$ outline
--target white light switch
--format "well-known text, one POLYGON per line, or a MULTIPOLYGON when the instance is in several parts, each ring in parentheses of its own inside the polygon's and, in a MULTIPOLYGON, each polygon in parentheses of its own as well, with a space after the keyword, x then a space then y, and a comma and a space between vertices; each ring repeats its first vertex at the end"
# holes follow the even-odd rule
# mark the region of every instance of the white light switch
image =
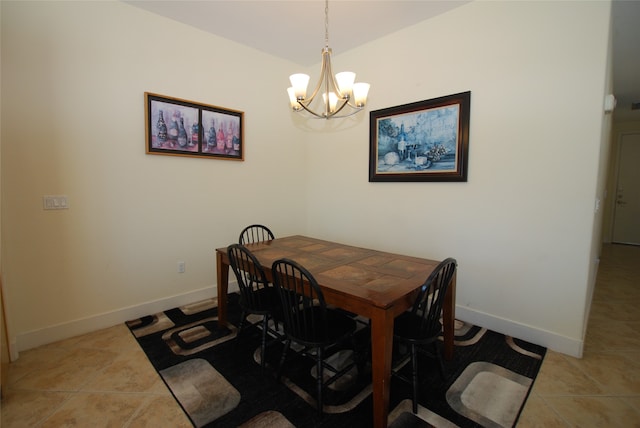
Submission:
POLYGON ((68 209, 68 200, 66 195, 52 195, 48 196, 43 196, 43 208, 46 210, 51 210, 68 209))

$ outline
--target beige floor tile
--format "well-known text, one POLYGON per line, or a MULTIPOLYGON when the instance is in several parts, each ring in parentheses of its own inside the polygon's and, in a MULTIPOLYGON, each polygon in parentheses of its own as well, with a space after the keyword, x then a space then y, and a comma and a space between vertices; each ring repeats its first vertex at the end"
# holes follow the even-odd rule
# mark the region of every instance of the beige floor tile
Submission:
POLYGON ((551 407, 547 405, 543 399, 535 394, 532 394, 527 400, 525 409, 523 411, 517 423, 518 428, 565 428, 570 426, 563 420, 561 419, 551 407))
POLYGON ((640 299, 615 300, 607 300, 592 306, 590 316, 590 321, 596 319, 601 322, 620 321, 640 323, 640 312, 638 309, 638 304, 640 303, 640 299))
POLYGON ((107 366, 116 358, 117 354, 107 350, 81 349, 75 349, 73 350, 68 350, 60 360, 57 360, 57 365, 53 367, 47 367, 43 369, 34 369, 19 380, 20 388, 29 389, 67 391, 77 391, 90 380, 98 375, 101 368, 107 366))
POLYGON ((150 392, 157 391, 160 386, 165 387, 158 374, 152 367, 150 363, 145 358, 131 359, 123 359, 121 358, 109 365, 99 374, 83 385, 82 390, 87 391, 109 391, 132 392, 150 392))
POLYGON ((602 396, 598 397, 580 396, 574 396, 570 397, 549 397, 544 399, 571 427, 582 428, 598 427, 607 428, 640 428, 640 413, 630 405, 618 398, 602 396))
POLYGON ((640 334, 638 334, 640 327, 640 322, 633 323, 621 321, 610 321, 595 322, 592 320, 588 327, 587 336, 585 340, 585 347, 584 352, 587 354, 592 351, 604 351, 608 352, 615 351, 619 351, 640 350, 640 334))
POLYGON ((33 391, 17 390, 9 389, 2 398, 1 409, 1 421, 0 426, 4 427, 21 428, 30 428, 36 426, 37 423, 55 412, 65 401, 69 399, 72 395, 68 393, 56 392, 33 391))
POLYGON ((603 393, 602 388, 592 379, 570 362, 569 360, 578 360, 552 351, 548 351, 540 371, 534 383, 533 390, 542 397, 557 395, 586 394, 595 395, 603 393))
POLYGON ((138 346, 136 340, 128 328, 123 323, 107 329, 102 330, 100 335, 96 337, 88 337, 82 342, 83 346, 89 344, 100 349, 109 348, 110 350, 123 349, 123 350, 130 349, 132 345, 138 346))
POLYGON ((62 349, 53 349, 44 347, 40 347, 26 351, 21 352, 18 360, 9 364, 8 373, 7 385, 11 386, 16 384, 18 381, 22 381, 26 375, 36 370, 49 370, 54 368, 69 355, 69 351, 62 349))
POLYGON ((594 302, 601 303, 599 302, 617 301, 631 299, 636 299, 640 298, 640 289, 635 282, 638 276, 633 275, 625 272, 621 273, 612 274, 610 278, 598 281, 594 294, 594 302))
POLYGON ((593 353, 585 354, 582 359, 576 359, 572 360, 572 364, 577 367, 601 385, 605 395, 640 395, 640 352, 632 352, 630 353, 593 353))
POLYGON ((633 407, 639 412, 640 412, 640 396, 636 394, 636 396, 623 397, 623 400, 627 403, 633 407))
POLYGON ((89 394, 77 393, 70 399, 57 411, 43 422, 41 428, 80 427, 90 427, 94 428, 111 427, 124 427, 145 400, 145 395, 125 394, 103 394, 93 393, 89 394))

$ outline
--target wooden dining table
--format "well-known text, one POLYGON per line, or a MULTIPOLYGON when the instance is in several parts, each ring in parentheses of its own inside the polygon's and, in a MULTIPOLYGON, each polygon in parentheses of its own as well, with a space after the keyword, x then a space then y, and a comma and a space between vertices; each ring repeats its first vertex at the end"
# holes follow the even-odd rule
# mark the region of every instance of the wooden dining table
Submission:
MULTIPOLYGON (((272 281, 271 266, 274 261, 281 258, 288 258, 296 261, 308 269, 320 285, 327 303, 368 318, 371 322, 373 413, 374 428, 386 428, 389 409, 390 383, 392 361, 393 330, 395 317, 411 307, 419 288, 437 265, 438 261, 368 249, 304 236, 297 235, 246 245, 265 269, 268 279, 272 281)), ((218 309, 218 323, 226 326, 229 262, 226 247, 216 249, 218 309)), ((456 280, 455 276, 447 292, 443 312, 444 358, 449 359, 453 358, 456 280)))

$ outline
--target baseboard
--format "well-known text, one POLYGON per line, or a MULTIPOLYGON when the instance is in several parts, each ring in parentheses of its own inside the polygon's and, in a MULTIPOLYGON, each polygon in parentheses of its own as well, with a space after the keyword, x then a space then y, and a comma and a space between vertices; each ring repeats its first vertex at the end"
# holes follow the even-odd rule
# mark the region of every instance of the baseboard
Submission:
MULTIPOLYGON (((110 327, 126 321, 216 296, 216 286, 210 286, 198 290, 153 301, 89 317, 19 334, 12 343, 12 349, 20 352, 50 343, 110 327)), ((560 353, 581 358, 584 344, 583 340, 578 340, 495 316, 456 305, 456 318, 470 323, 488 328, 497 332, 511 336, 543 346, 560 353)), ((237 283, 229 281, 229 292, 238 291, 237 283)), ((13 362, 19 356, 17 354, 10 357, 13 362)))
POLYGON ((579 340, 560 335, 556 333, 497 317, 493 315, 469 309, 464 307, 456 306, 456 318, 463 321, 490 329, 503 334, 527 341, 545 347, 554 351, 575 357, 581 358, 584 344, 584 340, 579 340))
MULTIPOLYGON (((12 361, 18 358, 17 353, 40 346, 102 329, 111 327, 129 320, 152 314, 183 305, 214 297, 216 297, 216 286, 210 286, 201 289, 148 302, 85 318, 59 324, 40 329, 18 334, 11 348, 18 351, 10 357, 12 361)), ((229 292, 238 291, 237 283, 230 281, 229 286, 229 292)))

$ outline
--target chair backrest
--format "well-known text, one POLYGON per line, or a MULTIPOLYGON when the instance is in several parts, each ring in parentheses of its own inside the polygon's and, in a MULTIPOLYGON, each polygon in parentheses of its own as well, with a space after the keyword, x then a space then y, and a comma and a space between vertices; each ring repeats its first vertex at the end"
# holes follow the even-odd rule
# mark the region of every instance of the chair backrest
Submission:
POLYGON ((291 338, 303 344, 316 344, 328 337, 326 316, 327 310, 323 294, 316 280, 308 270, 295 261, 284 258, 275 261, 272 266, 273 281, 281 301, 283 313, 285 334, 291 338))
POLYGON ((264 270, 255 256, 245 247, 239 244, 231 244, 227 249, 230 264, 237 279, 241 297, 241 303, 248 308, 256 309, 263 307, 260 302, 260 298, 264 298, 264 294, 258 291, 269 286, 264 270))
POLYGON ((269 228, 263 225, 254 224, 244 228, 240 234, 239 239, 239 243, 243 245, 275 239, 274 235, 269 228))
POLYGON ((411 310, 413 314, 420 318, 420 323, 418 329, 419 332, 426 337, 439 334, 441 328, 440 319, 446 293, 456 271, 457 267, 457 261, 452 258, 448 258, 439 263, 423 284, 411 310))

